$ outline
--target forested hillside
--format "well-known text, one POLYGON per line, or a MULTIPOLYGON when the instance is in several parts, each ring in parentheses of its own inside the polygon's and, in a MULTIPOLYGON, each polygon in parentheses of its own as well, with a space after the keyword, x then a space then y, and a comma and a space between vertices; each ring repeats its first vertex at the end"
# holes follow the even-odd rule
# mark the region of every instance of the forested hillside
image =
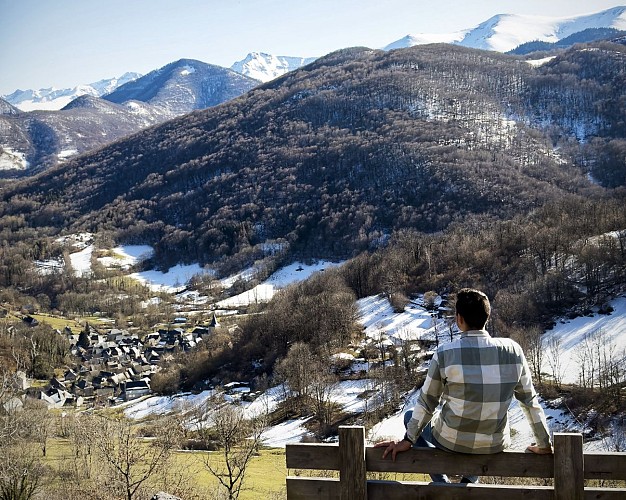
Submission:
POLYGON ((616 43, 576 46, 538 69, 516 57, 445 45, 422 46, 388 52, 357 48, 334 53, 223 105, 173 120, 25 181, 3 188, 0 209, 3 239, 10 241, 20 238, 31 228, 38 237, 61 230, 111 232, 118 241, 156 244, 156 260, 166 264, 182 260, 208 262, 238 253, 253 260, 257 244, 278 239, 293 252, 323 256, 350 256, 385 240, 395 229, 410 228, 428 232, 442 230, 474 213, 506 220, 570 193, 584 198, 604 195, 604 189, 587 178, 590 172, 598 182, 614 187, 624 184, 624 77, 626 48, 616 43))

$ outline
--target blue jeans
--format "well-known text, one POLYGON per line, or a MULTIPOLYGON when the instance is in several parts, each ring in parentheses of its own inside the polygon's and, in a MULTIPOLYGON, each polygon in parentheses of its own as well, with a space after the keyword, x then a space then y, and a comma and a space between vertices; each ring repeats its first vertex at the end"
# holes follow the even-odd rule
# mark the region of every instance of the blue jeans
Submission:
MULTIPOLYGON (((424 428, 413 445, 414 448, 423 447, 436 448, 451 452, 438 443, 433 437, 431 423, 429 422, 424 428)), ((450 482, 446 474, 430 474, 431 479, 433 482, 450 483, 450 482)), ((464 475, 461 480, 462 483, 479 483, 479 476, 466 476, 464 475)), ((407 428, 408 423, 412 416, 414 410, 408 410, 404 415, 404 427, 407 428)))

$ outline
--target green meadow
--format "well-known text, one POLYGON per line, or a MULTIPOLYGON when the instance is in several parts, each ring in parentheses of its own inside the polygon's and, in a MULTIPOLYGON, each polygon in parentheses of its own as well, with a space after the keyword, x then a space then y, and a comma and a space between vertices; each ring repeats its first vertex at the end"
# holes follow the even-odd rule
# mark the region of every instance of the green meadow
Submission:
MULTIPOLYGON (((287 475, 284 449, 262 449, 250 462, 244 481, 244 486, 239 498, 243 500, 252 500, 262 498, 269 500, 285 498, 285 479, 287 475)), ((215 497, 215 493, 220 487, 218 482, 205 467, 205 461, 208 454, 211 461, 219 462, 223 460, 220 452, 184 451, 180 450, 173 453, 167 468, 174 480, 182 480, 186 487, 191 487, 202 498, 210 494, 208 498, 215 497)), ((72 470, 74 457, 72 446, 69 440, 65 439, 54 438, 47 441, 46 455, 43 459, 44 464, 59 472, 58 477, 65 477, 64 471, 72 470)), ((164 486, 154 483, 154 492, 161 490, 164 486)), ((60 483, 54 486, 62 487, 60 483)))

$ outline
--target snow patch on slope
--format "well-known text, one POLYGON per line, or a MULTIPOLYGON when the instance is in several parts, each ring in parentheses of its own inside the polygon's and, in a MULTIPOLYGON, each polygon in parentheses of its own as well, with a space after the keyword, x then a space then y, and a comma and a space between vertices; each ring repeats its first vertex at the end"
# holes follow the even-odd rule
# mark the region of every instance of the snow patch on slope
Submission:
POLYGON ((558 341, 560 345, 559 350, 562 383, 573 384, 579 383, 579 375, 580 363, 578 359, 578 353, 585 340, 595 338, 613 346, 614 354, 618 357, 626 358, 626 297, 621 297, 611 302, 614 311, 609 315, 598 314, 588 317, 581 317, 566 321, 562 321, 543 335, 542 342, 544 346, 544 354, 542 371, 552 374, 552 369, 549 362, 549 346, 552 341, 558 341))
POLYGON ((0 149, 0 170, 25 170, 29 168, 29 163, 26 159, 26 155, 23 153, 6 146, 2 146, 0 149))

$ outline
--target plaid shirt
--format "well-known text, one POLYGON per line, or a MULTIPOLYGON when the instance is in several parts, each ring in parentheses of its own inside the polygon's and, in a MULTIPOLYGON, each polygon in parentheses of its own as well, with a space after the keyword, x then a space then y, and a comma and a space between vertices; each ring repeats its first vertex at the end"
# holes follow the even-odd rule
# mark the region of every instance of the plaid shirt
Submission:
POLYGON ((407 438, 413 443, 431 420, 432 434, 437 443, 449 450, 464 453, 484 454, 497 453, 510 445, 510 434, 507 411, 514 395, 518 399, 535 435, 537 446, 544 447, 550 446, 550 438, 543 410, 539 404, 532 382, 527 362, 520 346, 511 339, 493 338, 484 330, 476 330, 463 333, 459 339, 439 346, 431 361, 427 376, 418 396, 412 417, 407 426, 407 438), (440 412, 434 412, 441 401, 440 412))

